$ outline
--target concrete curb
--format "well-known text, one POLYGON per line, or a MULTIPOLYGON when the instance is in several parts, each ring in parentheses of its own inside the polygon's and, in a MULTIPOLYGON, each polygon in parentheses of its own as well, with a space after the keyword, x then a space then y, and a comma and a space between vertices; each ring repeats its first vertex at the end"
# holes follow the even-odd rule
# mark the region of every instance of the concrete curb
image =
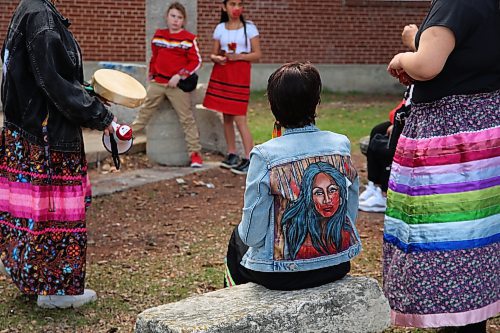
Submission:
POLYGON ((204 172, 214 168, 219 168, 219 162, 204 162, 204 166, 202 168, 180 167, 170 167, 158 166, 148 169, 139 169, 125 172, 115 173, 110 173, 91 178, 92 190, 93 197, 98 197, 124 191, 133 188, 148 184, 182 177, 194 173, 204 172))

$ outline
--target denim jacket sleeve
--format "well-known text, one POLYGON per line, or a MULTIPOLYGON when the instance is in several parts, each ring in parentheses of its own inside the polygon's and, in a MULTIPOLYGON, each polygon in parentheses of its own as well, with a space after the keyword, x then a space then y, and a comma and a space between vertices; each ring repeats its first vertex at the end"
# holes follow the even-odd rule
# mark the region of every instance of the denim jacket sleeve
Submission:
MULTIPOLYGON (((89 95, 84 89, 75 72, 78 68, 75 62, 82 61, 78 53, 71 56, 65 45, 60 33, 54 28, 47 27, 38 31, 28 32, 27 46, 31 65, 35 79, 38 85, 45 93, 58 110, 67 118, 72 122, 80 126, 87 127, 93 129, 102 130, 108 126, 113 119, 113 114, 95 97, 89 95)), ((75 48, 78 48, 75 41, 75 48)))
MULTIPOLYGON (((347 215, 354 225, 357 221, 359 202, 359 177, 357 173, 348 189, 348 198, 347 215)), ((351 153, 351 144, 349 140, 347 140, 347 152, 351 153)), ((351 154, 349 158, 352 164, 352 155, 351 154)))
POLYGON ((359 178, 357 175, 356 177, 351 185, 348 190, 348 197, 347 216, 349 217, 353 224, 356 224, 357 220, 359 201, 359 178))
POLYGON ((239 234, 243 242, 250 247, 258 247, 264 244, 270 221, 272 202, 273 202, 270 189, 269 173, 266 162, 262 153, 256 146, 252 152, 250 158, 250 164, 247 176, 246 187, 244 197, 244 205, 241 223, 239 224, 238 229, 239 234))

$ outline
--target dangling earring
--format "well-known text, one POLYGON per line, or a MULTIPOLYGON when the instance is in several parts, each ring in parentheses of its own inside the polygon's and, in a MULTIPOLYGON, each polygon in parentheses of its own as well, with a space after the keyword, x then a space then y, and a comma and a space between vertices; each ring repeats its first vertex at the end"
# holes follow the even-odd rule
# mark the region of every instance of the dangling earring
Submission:
POLYGON ((278 121, 275 121, 273 129, 272 136, 273 139, 281 136, 282 134, 281 130, 281 126, 278 121))

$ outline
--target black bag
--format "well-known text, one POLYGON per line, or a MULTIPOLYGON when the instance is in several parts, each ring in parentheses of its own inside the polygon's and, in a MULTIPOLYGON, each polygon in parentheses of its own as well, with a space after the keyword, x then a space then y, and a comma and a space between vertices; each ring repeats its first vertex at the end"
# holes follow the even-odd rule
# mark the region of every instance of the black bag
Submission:
POLYGON ((197 88, 196 87, 198 82, 198 75, 195 73, 185 79, 181 79, 178 84, 178 87, 185 92, 190 92, 197 88))
POLYGON ((394 151, 396 150, 397 143, 405 125, 406 120, 409 116, 411 112, 411 101, 413 90, 413 85, 410 85, 405 93, 405 101, 410 101, 410 103, 403 103, 399 109, 397 109, 394 115, 394 119, 393 128, 390 136, 389 143, 389 148, 394 151))
POLYGON ((405 125, 406 120, 410 114, 411 108, 410 104, 407 106, 403 104, 394 114, 394 123, 389 142, 389 147, 395 151, 400 136, 402 132, 405 125))
MULTIPOLYGON (((195 73, 185 79, 181 79, 178 84, 179 85, 176 86, 185 92, 190 92, 197 88, 196 87, 198 82, 198 75, 195 73)), ((153 74, 153 79, 157 76, 161 77, 165 79, 170 80, 171 77, 160 74, 155 74, 154 76, 153 74)))
POLYGON ((376 133, 370 140, 368 149, 373 152, 378 156, 380 156, 386 158, 392 156, 391 152, 389 148, 389 136, 378 133, 376 133))

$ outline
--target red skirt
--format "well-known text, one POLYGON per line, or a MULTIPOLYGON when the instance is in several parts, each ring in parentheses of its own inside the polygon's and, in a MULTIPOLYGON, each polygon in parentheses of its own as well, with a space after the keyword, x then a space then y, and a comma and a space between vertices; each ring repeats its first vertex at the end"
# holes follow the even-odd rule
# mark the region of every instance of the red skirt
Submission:
POLYGON ((203 102, 203 106, 209 109, 221 112, 225 114, 234 115, 246 115, 248 107, 250 93, 251 63, 246 61, 228 61, 225 65, 215 64, 212 71, 206 94, 203 102))

